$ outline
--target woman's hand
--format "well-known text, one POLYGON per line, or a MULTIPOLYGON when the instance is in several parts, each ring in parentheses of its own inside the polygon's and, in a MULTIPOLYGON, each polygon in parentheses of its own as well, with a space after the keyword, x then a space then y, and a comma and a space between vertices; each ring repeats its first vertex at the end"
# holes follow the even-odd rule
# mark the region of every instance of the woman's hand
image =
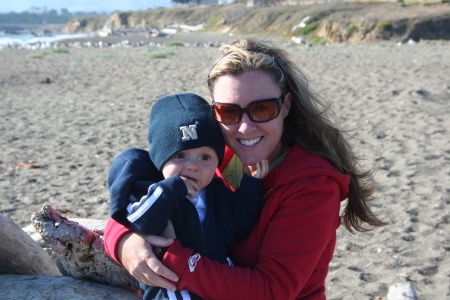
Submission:
POLYGON ((161 234, 161 238, 162 237, 169 239, 176 239, 176 236, 175 231, 173 225, 173 224, 169 218, 168 223, 165 229, 161 234))
POLYGON ((136 233, 128 233, 122 237, 117 248, 117 253, 120 260, 125 267, 138 281, 151 286, 157 286, 175 291, 177 287, 170 281, 178 281, 178 276, 159 261, 152 250, 152 246, 161 247, 168 247, 175 241, 171 238, 166 238, 158 236, 145 236, 145 238, 136 233))

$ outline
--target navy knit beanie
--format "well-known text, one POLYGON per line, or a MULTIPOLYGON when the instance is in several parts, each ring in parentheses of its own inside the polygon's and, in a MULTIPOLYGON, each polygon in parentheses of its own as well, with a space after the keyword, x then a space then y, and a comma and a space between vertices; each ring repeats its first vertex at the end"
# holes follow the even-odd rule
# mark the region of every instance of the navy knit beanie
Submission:
POLYGON ((148 140, 150 144, 150 158, 158 170, 161 170, 163 165, 176 153, 183 150, 198 148, 205 146, 209 146, 216 151, 220 165, 223 159, 225 146, 222 134, 219 125, 213 116, 211 108, 207 101, 198 95, 189 93, 166 96, 161 98, 154 103, 151 110, 150 115, 148 134, 148 140))

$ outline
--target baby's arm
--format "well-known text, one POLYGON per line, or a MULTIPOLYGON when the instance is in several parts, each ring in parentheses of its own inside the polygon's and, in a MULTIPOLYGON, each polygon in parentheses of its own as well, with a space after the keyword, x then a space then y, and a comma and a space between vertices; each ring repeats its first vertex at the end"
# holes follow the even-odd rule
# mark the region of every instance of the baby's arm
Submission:
POLYGON ((235 190, 233 199, 234 203, 234 214, 237 227, 235 238, 238 240, 243 240, 250 234, 257 219, 260 213, 261 209, 262 196, 260 190, 263 184, 263 179, 268 173, 269 169, 267 160, 264 159, 260 162, 253 166, 245 166, 246 172, 242 179, 239 187, 235 190))
POLYGON ((126 219, 131 223, 130 227, 137 232, 145 234, 160 234, 167 227, 167 221, 171 218, 173 210, 177 207, 180 199, 184 198, 187 193, 185 185, 178 175, 175 175, 171 177, 154 184, 148 189, 148 194, 136 202, 129 203, 127 210, 128 214, 126 219))

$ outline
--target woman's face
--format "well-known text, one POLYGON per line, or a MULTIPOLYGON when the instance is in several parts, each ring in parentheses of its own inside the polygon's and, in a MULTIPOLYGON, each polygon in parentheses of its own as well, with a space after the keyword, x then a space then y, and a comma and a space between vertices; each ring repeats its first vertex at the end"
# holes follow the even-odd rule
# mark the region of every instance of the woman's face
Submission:
MULTIPOLYGON (((246 165, 252 166, 263 159, 267 159, 269 164, 277 158, 287 150, 282 144, 281 140, 284 118, 288 115, 291 102, 291 95, 289 92, 285 97, 284 102, 279 115, 275 119, 262 123, 257 123, 253 122, 249 119, 248 115, 244 113, 240 122, 232 125, 220 124, 225 141, 228 146, 240 159, 246 165)), ((255 70, 236 75, 225 75, 218 78, 214 87, 213 94, 213 98, 215 102, 236 104, 244 108, 248 106, 252 101, 273 98, 279 98, 281 95, 281 90, 268 73, 260 70, 255 70)))

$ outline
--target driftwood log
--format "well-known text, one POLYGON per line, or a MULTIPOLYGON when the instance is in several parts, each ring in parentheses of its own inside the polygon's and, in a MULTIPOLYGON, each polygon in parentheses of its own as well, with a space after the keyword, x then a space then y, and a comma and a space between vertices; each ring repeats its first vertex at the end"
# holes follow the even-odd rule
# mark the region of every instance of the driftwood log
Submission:
MULTIPOLYGON (((103 219, 98 219, 78 218, 71 218, 70 221, 76 222, 90 230, 98 233, 102 235, 107 222, 107 220, 103 219)), ((36 231, 35 227, 30 222, 30 225, 23 227, 22 230, 26 232, 29 236, 43 248, 50 248, 43 239, 40 233, 36 231)))
POLYGON ((27 234, 16 224, 0 213, 0 274, 34 275, 60 275, 60 273, 54 262, 46 252, 27 234))
POLYGON ((134 292, 138 291, 138 282, 125 268, 119 265, 106 254, 102 236, 103 232, 98 230, 91 230, 83 226, 78 223, 67 219, 49 205, 44 205, 39 212, 33 213, 31 220, 32 224, 53 252, 53 258, 62 275, 68 275, 77 278, 93 280, 100 283, 134 292))
POLYGON ((119 288, 116 288, 91 281, 79 279, 67 276, 22 275, 0 275, 0 299, 5 300, 58 300, 62 299, 67 300, 137 300, 142 298, 135 294, 119 288))

